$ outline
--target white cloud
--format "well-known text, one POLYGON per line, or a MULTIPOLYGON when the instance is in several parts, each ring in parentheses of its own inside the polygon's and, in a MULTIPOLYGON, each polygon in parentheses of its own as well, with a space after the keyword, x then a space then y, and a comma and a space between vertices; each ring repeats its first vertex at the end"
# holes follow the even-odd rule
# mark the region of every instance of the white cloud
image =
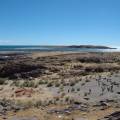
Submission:
POLYGON ((8 40, 0 40, 0 44, 12 44, 13 42, 14 41, 8 40))

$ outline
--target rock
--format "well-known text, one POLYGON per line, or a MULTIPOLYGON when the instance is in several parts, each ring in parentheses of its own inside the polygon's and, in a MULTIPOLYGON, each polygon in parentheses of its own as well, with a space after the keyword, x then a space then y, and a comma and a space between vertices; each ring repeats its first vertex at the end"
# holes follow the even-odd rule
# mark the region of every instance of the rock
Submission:
POLYGON ((8 111, 12 111, 17 112, 17 111, 25 109, 25 107, 19 106, 15 104, 15 103, 10 100, 0 100, 0 114, 5 116, 8 111))
POLYGON ((102 119, 99 120, 120 120, 120 111, 117 111, 113 113, 107 116, 106 116, 102 119))
POLYGON ((17 89, 15 92, 15 96, 18 97, 25 96, 29 97, 33 94, 34 90, 32 89, 26 89, 28 88, 24 89, 26 88, 20 88, 22 89, 17 89))
POLYGON ((3 110, 3 106, 1 105, 0 105, 0 112, 1 114, 3 110))

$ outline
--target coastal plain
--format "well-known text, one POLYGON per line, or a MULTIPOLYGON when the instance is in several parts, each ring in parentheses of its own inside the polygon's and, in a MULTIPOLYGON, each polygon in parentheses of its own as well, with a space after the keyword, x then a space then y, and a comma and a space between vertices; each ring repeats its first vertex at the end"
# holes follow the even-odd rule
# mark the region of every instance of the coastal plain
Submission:
POLYGON ((119 120, 120 116, 120 52, 33 52, 31 53, 6 53, 0 54, 0 120, 6 119, 8 120, 119 120), (116 112, 118 112, 115 118, 113 119, 113 115, 110 119, 109 115, 116 112))

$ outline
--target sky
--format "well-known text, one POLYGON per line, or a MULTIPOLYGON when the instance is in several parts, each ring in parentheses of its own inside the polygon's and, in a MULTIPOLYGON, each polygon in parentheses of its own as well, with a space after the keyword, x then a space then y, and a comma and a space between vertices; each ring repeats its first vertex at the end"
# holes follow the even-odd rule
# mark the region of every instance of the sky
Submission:
POLYGON ((120 0, 0 0, 0 45, 75 45, 86 44, 86 45, 90 44, 99 45, 120 46, 120 0))

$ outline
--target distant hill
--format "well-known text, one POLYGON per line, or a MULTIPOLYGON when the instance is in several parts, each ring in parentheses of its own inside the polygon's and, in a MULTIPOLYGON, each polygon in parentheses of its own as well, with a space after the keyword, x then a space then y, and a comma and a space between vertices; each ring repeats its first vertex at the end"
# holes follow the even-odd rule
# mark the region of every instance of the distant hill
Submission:
POLYGON ((83 48, 96 49, 115 49, 117 48, 113 48, 105 46, 101 46, 89 45, 70 45, 72 46, 68 46, 66 47, 73 48, 83 48))

